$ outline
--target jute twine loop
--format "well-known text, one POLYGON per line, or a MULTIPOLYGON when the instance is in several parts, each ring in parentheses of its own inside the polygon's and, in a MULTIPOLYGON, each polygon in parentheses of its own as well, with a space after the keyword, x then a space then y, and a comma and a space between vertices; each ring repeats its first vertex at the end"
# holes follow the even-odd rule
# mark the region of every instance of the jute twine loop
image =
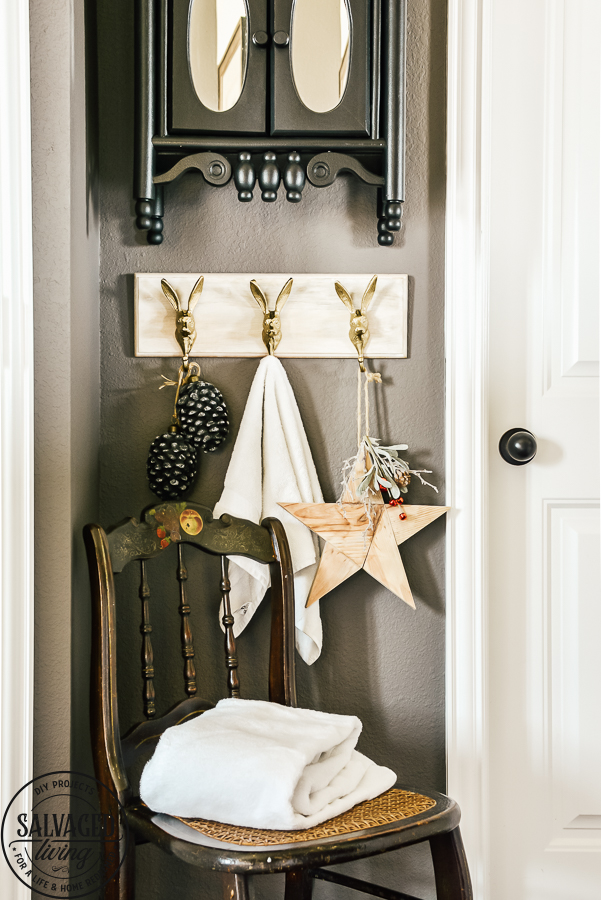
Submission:
POLYGON ((200 379, 200 365, 195 362, 189 363, 184 359, 178 371, 178 377, 177 381, 170 379, 163 375, 160 376, 163 378, 163 384, 158 388, 160 390, 166 387, 175 386, 176 390, 174 405, 174 411, 172 417, 172 425, 179 425, 177 410, 177 403, 182 386, 188 383, 193 374, 200 379))
POLYGON ((362 430, 363 411, 362 406, 361 377, 362 372, 359 367, 357 371, 358 376, 357 385, 357 445, 359 450, 361 446, 364 436, 369 436, 369 382, 382 383, 381 374, 377 372, 372 373, 365 370, 364 396, 365 418, 365 431, 362 430))

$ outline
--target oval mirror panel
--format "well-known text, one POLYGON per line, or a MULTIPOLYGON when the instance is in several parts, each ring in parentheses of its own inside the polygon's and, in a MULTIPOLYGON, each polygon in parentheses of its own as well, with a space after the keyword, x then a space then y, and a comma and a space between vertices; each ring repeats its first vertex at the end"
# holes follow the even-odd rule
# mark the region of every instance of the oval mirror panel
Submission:
POLYGON ((334 109, 342 99, 348 78, 350 54, 350 19, 346 0, 295 0, 292 21, 291 46, 291 64, 294 82, 300 98, 306 107, 313 111, 322 113, 334 109))
POLYGON ((239 99, 243 87, 247 61, 248 35, 246 8, 244 0, 192 0, 189 23, 188 48, 192 81, 196 92, 202 104, 213 111, 223 111, 231 109, 239 99))

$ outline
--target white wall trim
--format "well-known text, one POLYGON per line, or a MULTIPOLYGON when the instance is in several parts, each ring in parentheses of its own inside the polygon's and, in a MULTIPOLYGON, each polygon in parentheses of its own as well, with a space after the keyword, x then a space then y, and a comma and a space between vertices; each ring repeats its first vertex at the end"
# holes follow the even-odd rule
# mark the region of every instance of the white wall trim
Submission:
POLYGON ((486 596, 486 548, 488 427, 486 406, 489 281, 489 238, 490 24, 492 0, 449 0, 447 139, 446 258, 446 445, 447 503, 452 508, 447 525, 447 760, 448 792, 462 807, 462 830, 477 900, 487 898, 487 778, 486 657, 487 635, 486 596))
MULTIPOLYGON (((0 5, 0 280, 2 292, 0 315, 1 400, 0 405, 0 803, 3 812, 14 793, 32 778, 33 760, 33 336, 33 302, 29 19, 29 0, 11 0, 0 5)), ((0 895, 8 900, 31 897, 30 889, 20 884, 3 860, 0 866, 0 895)))

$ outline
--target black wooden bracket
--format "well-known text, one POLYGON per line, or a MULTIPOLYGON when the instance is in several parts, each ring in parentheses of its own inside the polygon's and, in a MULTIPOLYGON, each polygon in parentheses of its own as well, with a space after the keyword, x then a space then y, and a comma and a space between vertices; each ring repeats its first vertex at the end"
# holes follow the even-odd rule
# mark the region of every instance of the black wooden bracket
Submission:
POLYGON ((325 152, 312 157, 307 166, 307 178, 315 187, 325 187, 331 185, 341 172, 352 172, 368 185, 384 186, 385 181, 384 177, 374 174, 368 170, 355 158, 349 155, 333 152, 325 152))
POLYGON ((197 169, 208 183, 215 186, 222 186, 228 183, 232 174, 231 165, 225 157, 218 153, 202 152, 187 156, 177 162, 173 167, 163 174, 155 176, 153 180, 155 185, 169 183, 174 181, 187 171, 197 169))
MULTIPOLYGON (((307 178, 315 187, 325 187, 331 185, 342 172, 349 172, 354 174, 367 184, 384 188, 386 184, 385 177, 374 174, 365 168, 356 158, 349 155, 333 152, 325 152, 312 157, 307 166, 307 178)), ((378 243, 382 246, 391 246, 394 241, 394 233, 401 230, 402 202, 395 200, 382 201, 380 192, 378 226, 378 243)))

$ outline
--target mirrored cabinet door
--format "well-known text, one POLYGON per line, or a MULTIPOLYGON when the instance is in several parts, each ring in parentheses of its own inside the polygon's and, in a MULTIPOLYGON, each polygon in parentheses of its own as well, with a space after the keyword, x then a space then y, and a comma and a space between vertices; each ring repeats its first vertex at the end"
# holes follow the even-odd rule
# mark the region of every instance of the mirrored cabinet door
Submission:
POLYGON ((266 130, 266 102, 268 51, 268 20, 266 0, 171 0, 170 43, 170 94, 171 126, 173 131, 264 134, 266 130))
POLYGON ((273 71, 271 118, 271 134, 288 135, 305 132, 362 137, 370 136, 370 108, 371 76, 370 66, 371 14, 369 0, 273 0, 273 35, 271 52, 273 71))
POLYGON ((169 42, 170 124, 172 132, 292 135, 304 133, 358 137, 370 137, 370 104, 372 85, 375 81, 371 49, 376 26, 369 0, 170 0, 169 42))

